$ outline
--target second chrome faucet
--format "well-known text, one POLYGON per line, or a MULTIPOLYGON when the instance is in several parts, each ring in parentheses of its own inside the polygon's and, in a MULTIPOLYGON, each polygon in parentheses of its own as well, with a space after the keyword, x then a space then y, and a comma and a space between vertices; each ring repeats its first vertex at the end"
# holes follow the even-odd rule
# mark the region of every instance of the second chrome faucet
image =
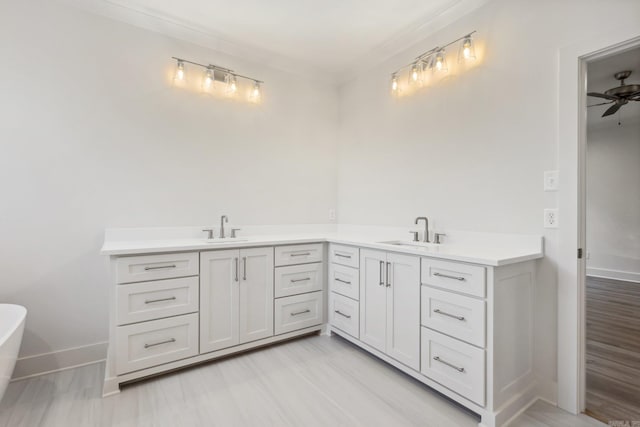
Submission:
POLYGON ((415 221, 416 226, 419 222, 419 221, 423 220, 425 224, 423 239, 423 242, 428 243, 430 242, 429 237, 429 235, 428 218, 423 216, 424 217, 416 217, 415 221))

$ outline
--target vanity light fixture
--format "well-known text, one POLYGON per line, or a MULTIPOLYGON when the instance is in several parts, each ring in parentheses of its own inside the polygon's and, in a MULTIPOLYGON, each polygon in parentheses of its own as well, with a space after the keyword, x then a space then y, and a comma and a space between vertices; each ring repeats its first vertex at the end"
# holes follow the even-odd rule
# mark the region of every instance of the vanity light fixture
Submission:
POLYGON ((227 96, 234 97, 239 91, 240 87, 238 79, 241 79, 254 82, 248 96, 249 102, 258 103, 262 100, 262 87, 263 81, 250 77, 239 74, 230 69, 211 64, 206 65, 176 57, 171 57, 177 62, 174 82, 181 83, 186 80, 186 72, 185 65, 188 64, 205 69, 201 86, 203 92, 213 92, 216 82, 222 82, 225 86, 225 92, 227 96))
POLYGON ((419 55, 413 62, 398 69, 391 74, 391 88, 393 94, 399 94, 398 85, 398 77, 404 70, 409 69, 408 82, 410 86, 418 83, 422 83, 427 80, 427 72, 430 71, 441 74, 447 73, 449 69, 447 62, 446 48, 456 43, 461 42, 460 49, 458 55, 458 62, 463 62, 473 60, 476 58, 474 45, 472 37, 476 30, 442 46, 437 46, 419 55))

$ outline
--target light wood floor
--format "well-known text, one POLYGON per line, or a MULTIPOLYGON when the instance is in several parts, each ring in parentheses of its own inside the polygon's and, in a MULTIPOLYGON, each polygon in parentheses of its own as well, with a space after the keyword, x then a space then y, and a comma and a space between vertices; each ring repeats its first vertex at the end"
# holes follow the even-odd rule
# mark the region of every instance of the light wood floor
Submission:
MULTIPOLYGON (((423 426, 427 427, 476 426, 478 421, 474 416, 412 379, 337 337, 310 336, 304 338, 133 384, 123 388, 120 394, 104 399, 100 397, 104 365, 96 364, 11 383, 0 407, 0 426, 20 427, 55 426, 189 426, 423 426)), ((538 402, 511 424, 516 427, 587 427, 602 426, 599 422, 584 416, 575 417, 546 403, 538 402)))
POLYGON ((615 420, 640 421, 640 284, 607 279, 588 277, 586 283, 586 336, 587 340, 586 361, 586 407, 589 413, 606 422, 615 420))

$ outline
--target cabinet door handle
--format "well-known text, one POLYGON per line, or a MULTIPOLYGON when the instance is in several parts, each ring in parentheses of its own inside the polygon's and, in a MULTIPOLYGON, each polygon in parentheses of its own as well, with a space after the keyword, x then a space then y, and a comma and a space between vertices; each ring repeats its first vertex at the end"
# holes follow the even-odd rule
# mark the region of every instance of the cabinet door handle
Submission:
POLYGON ((384 286, 383 273, 384 265, 384 261, 380 261, 379 281, 379 285, 382 286, 384 286))
POLYGON ((463 316, 459 316, 444 312, 439 309, 436 309, 432 311, 435 313, 436 313, 459 320, 460 321, 464 321, 465 319, 465 317, 463 316))
POLYGON ((391 287, 390 278, 389 280, 389 275, 391 268, 391 263, 389 262, 387 262, 386 277, 386 285, 387 287, 391 287))
POLYGON ((351 255, 347 255, 338 253, 335 253, 335 256, 351 259, 351 255))
POLYGON ((290 282, 293 283, 302 282, 311 280, 310 276, 305 278, 299 279, 291 279, 290 282))
POLYGON ((451 279, 460 281, 464 281, 466 280, 464 277, 454 276, 443 274, 442 274, 438 272, 434 272, 433 275, 436 276, 451 279))
POLYGON ((335 282, 336 281, 346 284, 351 285, 351 282, 350 281, 346 281, 339 278, 335 278, 335 282))
POLYGON ((148 343, 144 345, 145 350, 146 349, 160 345, 170 343, 176 342, 176 339, 174 338, 170 338, 170 339, 163 341, 155 343, 148 344, 148 343))
POLYGON ((235 267, 235 281, 238 282, 239 280, 239 262, 237 256, 235 259, 234 257, 235 267))
POLYGON ((351 315, 348 315, 343 313, 338 310, 333 311, 337 314, 338 314, 346 318, 350 319, 351 317, 351 315))
POLYGON ((243 280, 247 281, 247 257, 243 257, 243 280))
POLYGON ((303 253, 294 253, 290 254, 291 257, 304 256, 308 256, 312 254, 309 252, 305 252, 303 253))
POLYGON ((146 271, 152 270, 165 269, 175 268, 177 267, 174 263, 173 265, 157 266, 148 266, 143 269, 146 271))
POLYGON ((158 299, 149 300, 145 300, 145 304, 148 304, 160 302, 174 300, 176 300, 176 297, 174 296, 171 297, 158 299))
POLYGON ((437 361, 462 373, 463 372, 465 372, 465 368, 459 367, 452 364, 444 360, 437 356, 433 357, 433 360, 437 361))
POLYGON ((289 314, 292 316, 295 316, 311 312, 310 308, 305 310, 297 312, 293 312, 289 314))

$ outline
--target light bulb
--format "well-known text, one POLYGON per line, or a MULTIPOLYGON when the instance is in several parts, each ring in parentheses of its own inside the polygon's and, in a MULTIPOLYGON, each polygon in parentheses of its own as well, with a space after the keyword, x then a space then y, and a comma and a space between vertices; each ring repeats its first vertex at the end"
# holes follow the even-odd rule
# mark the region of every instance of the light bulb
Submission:
POLYGON ((392 75, 391 84, 391 90, 393 94, 396 94, 398 91, 398 80, 396 75, 394 74, 392 75))
POLYGON ((249 98, 250 101, 256 103, 260 102, 262 94, 261 93, 261 88, 260 83, 261 82, 255 81, 250 93, 249 98))
POLYGON ((204 92, 209 92, 213 90, 213 86, 215 79, 214 73, 215 71, 212 67, 208 67, 206 71, 205 76, 203 80, 202 88, 204 92))
POLYGON ((185 77, 184 62, 179 60, 178 59, 176 73, 174 79, 177 82, 183 82, 185 79, 185 77))
POLYGON ((475 60, 476 58, 474 45, 471 36, 466 36, 463 41, 459 52, 458 61, 461 62, 475 60))
POLYGON ((446 58, 444 50, 441 50, 437 52, 437 53, 434 60, 434 67, 435 71, 440 72, 444 72, 444 73, 448 72, 448 68, 446 60, 446 58))
POLYGON ((238 89, 237 83, 237 79, 235 75, 228 73, 227 72, 226 78, 225 76, 227 93, 230 97, 231 96, 235 95, 238 89))

